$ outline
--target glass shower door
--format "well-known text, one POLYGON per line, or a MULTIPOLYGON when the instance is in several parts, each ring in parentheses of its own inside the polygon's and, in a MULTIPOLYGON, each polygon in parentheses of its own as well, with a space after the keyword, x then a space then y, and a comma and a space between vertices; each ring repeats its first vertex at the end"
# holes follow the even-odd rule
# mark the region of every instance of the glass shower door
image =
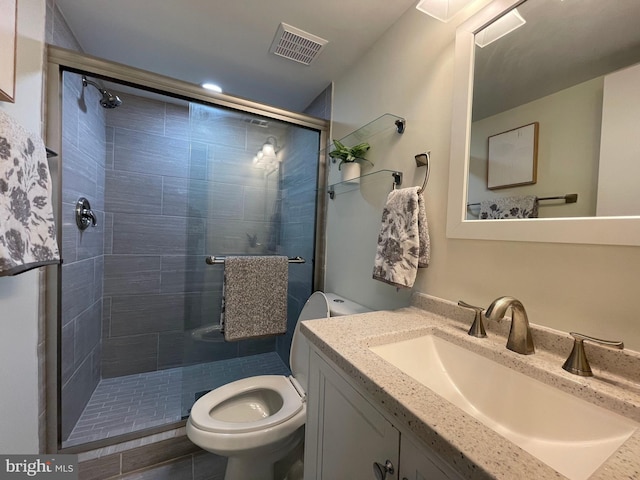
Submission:
POLYGON ((260 374, 289 374, 288 355, 292 333, 298 313, 312 289, 317 174, 318 168, 319 132, 264 118, 191 102, 189 116, 190 166, 192 170, 186 188, 187 208, 192 217, 204 221, 203 243, 195 245, 195 251, 183 260, 191 264, 184 269, 191 277, 203 279, 193 282, 193 297, 191 307, 184 315, 182 399, 182 413, 186 417, 195 400, 212 389, 238 379, 260 374), (226 342, 220 328, 220 317, 222 300, 223 264, 207 265, 204 258, 211 255, 273 255, 304 256, 307 263, 303 265, 293 264, 289 265, 288 334, 284 335, 231 342, 226 342))

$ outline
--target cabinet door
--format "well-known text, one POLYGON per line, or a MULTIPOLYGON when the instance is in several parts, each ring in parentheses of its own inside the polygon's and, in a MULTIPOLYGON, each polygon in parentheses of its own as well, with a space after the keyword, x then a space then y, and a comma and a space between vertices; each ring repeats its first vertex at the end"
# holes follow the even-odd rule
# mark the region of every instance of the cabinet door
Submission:
POLYGON ((427 449, 421 447, 408 436, 403 434, 401 439, 400 460, 400 471, 399 476, 400 480, 449 480, 458 479, 459 477, 445 467, 440 468, 438 460, 430 457, 428 453, 427 449))
POLYGON ((386 480, 397 480, 397 470, 399 451, 399 432, 380 413, 331 367, 313 351, 310 360, 310 371, 308 396, 309 400, 305 448, 305 480, 359 480, 376 479, 373 469, 374 461, 384 465, 388 459, 394 466, 394 474, 386 474, 386 480))

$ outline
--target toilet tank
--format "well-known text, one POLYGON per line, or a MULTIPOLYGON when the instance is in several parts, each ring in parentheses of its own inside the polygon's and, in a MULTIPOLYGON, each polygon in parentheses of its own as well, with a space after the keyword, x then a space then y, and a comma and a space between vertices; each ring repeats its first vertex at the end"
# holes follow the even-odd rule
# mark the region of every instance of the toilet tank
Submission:
POLYGON ((334 293, 325 293, 328 303, 330 314, 330 316, 338 316, 351 315, 361 313, 371 312, 371 309, 343 297, 334 293))
POLYGON ((300 332, 300 322, 306 320, 327 318, 329 316, 339 316, 350 315, 360 313, 370 312, 371 310, 359 304, 334 293, 329 293, 315 292, 307 301, 300 315, 293 334, 290 356, 290 363, 292 374, 300 385, 306 392, 307 388, 307 381, 309 369, 309 346, 306 339, 300 332))

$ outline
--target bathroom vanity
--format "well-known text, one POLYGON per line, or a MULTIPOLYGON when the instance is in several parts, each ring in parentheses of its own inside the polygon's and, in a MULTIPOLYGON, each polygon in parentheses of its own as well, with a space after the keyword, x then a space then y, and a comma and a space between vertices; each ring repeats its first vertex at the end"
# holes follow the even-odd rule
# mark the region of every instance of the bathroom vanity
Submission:
POLYGON ((466 335, 474 315, 452 303, 421 294, 413 294, 412 307, 302 323, 302 331, 311 343, 310 371, 305 449, 305 480, 347 478, 428 479, 508 479, 521 478, 582 480, 587 479, 640 478, 640 354, 630 351, 616 351, 589 345, 587 350, 595 377, 578 377, 561 369, 573 343, 569 335, 532 324, 537 353, 523 356, 505 349, 509 321, 486 323, 488 338, 477 338, 466 335), (452 378, 456 388, 447 385, 452 378))
POLYGON ((372 402, 366 394, 353 387, 340 369, 318 351, 312 351, 310 360, 309 397, 314 399, 308 403, 305 445, 305 479, 345 479, 376 478, 375 470, 379 471, 380 478, 393 479, 397 478, 441 480, 461 478, 434 454, 418 446, 420 442, 406 429, 390 418, 372 402))

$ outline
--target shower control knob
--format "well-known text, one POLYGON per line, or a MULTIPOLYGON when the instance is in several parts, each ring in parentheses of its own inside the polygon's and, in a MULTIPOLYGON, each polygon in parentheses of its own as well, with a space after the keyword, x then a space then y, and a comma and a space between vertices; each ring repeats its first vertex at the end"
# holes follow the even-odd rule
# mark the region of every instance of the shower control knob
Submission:
POLYGON ((387 474, 392 475, 394 474, 394 466, 390 460, 386 460, 384 465, 377 462, 373 462, 373 469, 376 480, 386 480, 387 474))
POLYGON ((90 226, 97 227, 97 218, 91 208, 89 201, 85 197, 80 197, 76 204, 75 209, 75 213, 76 223, 79 229, 83 231, 90 226))

